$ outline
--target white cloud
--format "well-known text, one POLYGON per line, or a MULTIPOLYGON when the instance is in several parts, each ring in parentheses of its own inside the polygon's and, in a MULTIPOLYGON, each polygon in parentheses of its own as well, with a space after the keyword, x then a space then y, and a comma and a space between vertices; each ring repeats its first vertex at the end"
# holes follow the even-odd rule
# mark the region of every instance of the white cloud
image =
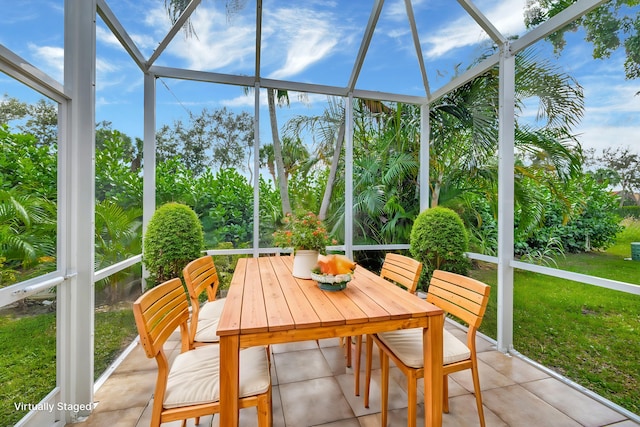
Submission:
POLYGON ((465 16, 457 20, 451 25, 438 30, 435 34, 420 38, 428 46, 425 52, 425 58, 435 58, 440 57, 455 49, 463 47, 472 46, 488 39, 485 32, 478 28, 476 24, 471 22, 471 18, 465 16))
POLYGON ((269 74, 269 78, 286 78, 300 73, 313 64, 321 61, 331 55, 341 36, 341 31, 332 14, 304 9, 294 8, 287 9, 283 8, 268 14, 268 18, 264 20, 269 24, 263 30, 264 57, 272 65, 278 66, 276 61, 281 61, 285 63, 269 74))
MULTIPOLYGON (((255 35, 254 22, 246 22, 242 15, 234 16, 232 23, 227 22, 227 15, 210 7, 201 4, 192 16, 192 24, 196 35, 186 38, 183 33, 177 34, 167 49, 167 53, 185 61, 184 67, 197 70, 216 70, 234 64, 239 64, 233 68, 241 68, 243 64, 254 61, 255 43, 255 35)), ((163 39, 170 27, 166 14, 162 7, 148 12, 145 23, 155 29, 157 39, 156 43, 163 39)), ((143 39, 146 46, 150 45, 149 39, 143 39)))
MULTIPOLYGON (((234 98, 221 101, 221 105, 228 107, 233 108, 254 107, 255 101, 253 94, 245 95, 238 96, 234 98)), ((266 100, 262 101, 266 103, 266 100)))
MULTIPOLYGON (((96 28, 96 41, 110 47, 121 49, 123 48, 118 40, 109 29, 97 25, 96 28)), ((129 33, 129 35, 135 44, 140 49, 152 49, 156 47, 158 43, 152 36, 145 34, 129 33)))
POLYGON ((303 71, 311 65, 321 60, 330 54, 332 49, 337 43, 337 39, 329 37, 327 33, 316 31, 316 29, 308 29, 298 32, 296 40, 291 41, 287 48, 287 54, 285 63, 282 67, 271 73, 269 77, 279 79, 290 77, 303 71))
MULTIPOLYGON (((387 1, 383 7, 383 12, 390 20, 395 21, 407 22, 407 15, 405 1, 403 0, 397 0, 391 1, 387 0, 387 1)), ((425 0, 413 0, 412 3, 412 9, 415 11, 419 9, 421 5, 425 4, 425 0)))
MULTIPOLYGON (((290 108, 294 109, 300 107, 310 107, 319 104, 326 104, 328 96, 319 94, 313 94, 290 91, 289 96, 290 108)), ((237 97, 221 101, 221 105, 232 108, 239 107, 249 107, 253 108, 255 103, 254 94, 250 93, 246 95, 237 96, 237 97)), ((268 106, 266 93, 262 92, 260 99, 260 107, 266 107, 268 106)))
MULTIPOLYGON (((425 56, 429 58, 434 58, 442 56, 455 49, 476 45, 490 39, 485 31, 465 12, 458 18, 446 24, 432 34, 425 34, 420 37, 426 45, 425 56)), ((486 17, 505 37, 516 34, 520 34, 525 30, 523 15, 525 0, 492 0, 478 4, 478 8, 486 17)))
POLYGON ((640 125, 632 126, 596 126, 588 125, 578 129, 579 134, 578 139, 584 148, 595 148, 597 153, 608 147, 629 146, 638 151, 640 146, 640 125))
POLYGON ((635 121, 640 115, 640 98, 634 94, 638 87, 630 84, 618 84, 605 87, 598 88, 598 90, 604 90, 608 93, 592 94, 590 88, 585 89, 586 106, 586 115, 597 115, 616 116, 625 113, 633 113, 635 121))
MULTIPOLYGON (((171 27, 171 24, 167 16, 166 10, 163 6, 158 4, 155 8, 150 8, 147 12, 144 17, 144 23, 147 27, 155 29, 156 34, 161 34, 163 37, 171 27)), ((198 6, 202 8, 202 5, 198 6)))
POLYGON ((102 43, 108 46, 113 47, 120 48, 121 44, 109 29, 106 29, 98 24, 96 27, 96 39, 97 43, 102 43))
MULTIPOLYGON (((525 30, 524 17, 523 13, 525 6, 525 0, 500 0, 497 4, 491 5, 487 8, 486 16, 493 25, 499 31, 505 36, 522 34, 525 30)), ((478 7, 484 12, 480 5, 478 7)))
POLYGON ((404 0, 397 0, 393 1, 387 1, 383 7, 385 16, 394 21, 406 21, 406 8, 404 0))
POLYGON ((115 103, 114 103, 112 99, 108 100, 106 98, 101 96, 97 96, 96 99, 95 104, 96 102, 96 108, 99 109, 100 107, 112 105, 117 104, 115 103))
POLYGON ((606 79, 601 79, 598 84, 588 84, 585 88, 585 100, 586 104, 585 115, 582 121, 582 125, 576 130, 580 135, 579 139, 585 148, 595 148, 599 150, 612 146, 623 146, 640 147, 640 124, 638 120, 640 113, 640 97, 634 95, 638 88, 635 84, 626 81, 616 84, 606 79))
POLYGON ((120 69, 119 68, 114 62, 107 59, 96 59, 96 72, 98 75, 116 72, 120 69))
POLYGON ((157 42, 150 36, 146 34, 131 34, 130 36, 131 38, 138 48, 142 50, 147 49, 153 49, 157 46, 157 42))
MULTIPOLYGON (((588 76, 580 80, 584 83, 585 107, 584 114, 579 125, 572 131, 585 149, 594 148, 598 152, 607 147, 628 146, 640 148, 640 124, 637 119, 640 115, 640 96, 635 95, 638 89, 637 83, 617 80, 601 74, 597 76, 588 76)), ((526 108, 520 118, 525 122, 533 122, 537 107, 534 99, 530 99, 526 108)))
POLYGON ((48 46, 38 46, 29 42, 28 47, 32 54, 40 59, 45 66, 42 70, 59 82, 63 82, 64 58, 64 50, 62 47, 48 46))

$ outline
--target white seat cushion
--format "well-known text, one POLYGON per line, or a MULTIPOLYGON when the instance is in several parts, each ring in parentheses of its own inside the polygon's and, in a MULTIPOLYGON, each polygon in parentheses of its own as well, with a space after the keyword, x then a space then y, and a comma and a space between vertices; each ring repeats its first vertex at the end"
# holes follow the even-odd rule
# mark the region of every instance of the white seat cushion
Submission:
POLYGON ((219 318, 221 314, 224 307, 225 302, 225 298, 220 298, 222 299, 217 299, 213 301, 209 301, 203 304, 200 308, 199 315, 199 319, 206 319, 219 318))
MULTIPOLYGON (((219 373, 220 369, 219 345, 211 345, 197 348, 178 355, 170 369, 163 407, 172 408, 219 401, 220 393, 219 373)), ((261 394, 267 391, 271 385, 268 360, 265 347, 251 347, 240 351, 240 379, 239 396, 243 397, 261 394)))
MULTIPOLYGON (((414 328, 385 332, 377 334, 380 340, 406 365, 415 368, 422 368, 424 364, 423 357, 423 343, 422 338, 423 332, 423 328, 414 328)), ((443 340, 444 344, 443 355, 443 364, 446 365, 468 359, 471 353, 469 348, 462 342, 452 334, 445 329, 443 332, 443 340)))
POLYGON ((197 342, 218 342, 219 338, 216 333, 219 321, 224 305, 225 299, 218 299, 216 300, 205 303, 200 309, 198 317, 198 325, 194 339, 197 342))
POLYGON ((219 337, 216 333, 219 321, 219 318, 215 318, 211 319, 199 319, 198 326, 194 339, 195 342, 199 342, 210 343, 219 342, 219 337))

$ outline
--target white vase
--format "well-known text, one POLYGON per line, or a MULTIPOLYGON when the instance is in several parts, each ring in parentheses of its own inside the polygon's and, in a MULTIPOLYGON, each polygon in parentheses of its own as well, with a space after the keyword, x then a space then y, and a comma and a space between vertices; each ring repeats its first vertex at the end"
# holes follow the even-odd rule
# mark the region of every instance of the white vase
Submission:
POLYGON ((293 269, 292 273, 294 277, 305 279, 311 279, 311 271, 317 264, 319 252, 314 250, 297 250, 295 253, 293 263, 293 269))

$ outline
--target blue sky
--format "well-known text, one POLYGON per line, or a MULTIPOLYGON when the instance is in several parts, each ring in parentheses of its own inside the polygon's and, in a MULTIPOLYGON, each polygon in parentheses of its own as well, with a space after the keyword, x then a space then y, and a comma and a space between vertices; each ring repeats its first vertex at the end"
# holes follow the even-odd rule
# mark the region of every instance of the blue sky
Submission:
MULTIPOLYGON (((344 87, 348 83, 373 1, 315 0, 300 2, 265 0, 263 4, 264 15, 261 72, 263 77, 344 87)), ((640 82, 624 80, 623 67, 624 55, 621 51, 605 61, 591 59, 591 46, 582 41, 584 34, 569 34, 567 48, 555 59, 546 41, 536 44, 535 49, 551 58, 578 80, 585 90, 586 110, 582 123, 576 130, 584 147, 600 148, 611 145, 627 145, 640 152, 640 96, 634 96, 640 89, 640 82)), ((251 1, 238 1, 246 6, 239 11, 228 13, 222 0, 203 0, 192 18, 195 36, 187 38, 180 32, 155 64, 207 71, 253 75, 255 66, 255 4, 251 1)), ((482 29, 453 0, 413 0, 413 7, 430 84, 433 91, 467 67, 487 46, 487 38, 482 29)), ((414 95, 425 95, 403 0, 386 0, 356 88, 414 95)), ((0 43, 59 81, 63 74, 63 0, 23 0, 18 3, 0 0, 0 43)), ((97 121, 107 120, 130 136, 142 136, 142 74, 98 17, 97 42, 97 121)), ((224 107, 253 112, 253 98, 237 87, 162 79, 158 84, 158 125, 185 118, 188 110, 197 113, 203 108, 213 109, 224 107)), ((163 0, 106 0, 145 57, 149 57, 170 27, 163 0)), ((506 37, 525 33, 523 15, 525 0, 476 0, 476 5, 506 37)), ((326 102, 325 96, 313 95, 300 99, 294 95, 290 107, 279 111, 281 124, 291 115, 319 113, 326 102)), ((28 94, 9 78, 0 73, 0 95, 7 93, 31 102, 39 94, 28 94)), ((532 106, 522 114, 532 119, 537 112, 532 106)), ((270 142, 269 133, 264 131, 263 141, 270 142)))

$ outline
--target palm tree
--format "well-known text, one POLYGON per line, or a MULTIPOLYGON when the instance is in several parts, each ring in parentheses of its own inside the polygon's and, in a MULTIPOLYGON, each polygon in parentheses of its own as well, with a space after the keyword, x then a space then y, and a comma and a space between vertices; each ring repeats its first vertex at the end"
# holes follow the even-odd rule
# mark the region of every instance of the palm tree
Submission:
POLYGON ((276 97, 279 106, 289 105, 289 99, 287 91, 272 89, 267 89, 267 94, 270 120, 273 143, 273 149, 277 175, 278 179, 278 186, 281 198, 283 216, 292 212, 288 191, 288 180, 285 173, 282 146, 279 135, 276 113, 276 97))
MULTIPOLYGON (((282 149, 283 173, 288 182, 293 173, 300 169, 304 169, 309 167, 310 155, 306 147, 299 138, 295 138, 284 136, 282 139, 282 149)), ((274 183, 278 181, 275 170, 275 165, 274 144, 268 144, 261 147, 260 152, 260 165, 268 169, 274 183)))
MULTIPOLYGON (((97 204, 95 208, 95 264, 96 271, 135 255, 141 253, 141 223, 142 210, 137 208, 130 208, 126 210, 108 199, 97 204)), ((110 289, 111 302, 116 301, 118 294, 118 285, 129 273, 126 269, 105 278, 99 285, 107 285, 110 289)))
POLYGON ((285 126, 284 134, 293 138, 300 138, 303 133, 308 131, 313 135, 314 147, 314 158, 310 159, 309 167, 317 163, 329 164, 330 169, 320 209, 318 215, 321 220, 326 220, 336 180, 341 152, 344 141, 345 129, 345 113, 343 101, 339 98, 329 97, 327 107, 320 116, 298 116, 289 120, 285 126))
MULTIPOLYGON (((392 106, 375 101, 359 100, 354 110, 354 145, 353 168, 354 184, 353 217, 354 240, 361 244, 378 244, 408 242, 411 225, 419 209, 417 194, 419 131, 419 107, 399 104, 392 106)), ((336 198, 330 221, 337 236, 341 236, 344 226, 345 199, 336 198)), ((344 189, 344 176, 338 175, 336 182, 335 189, 344 189)))
POLYGON ((41 263, 48 265, 44 269, 52 269, 55 265, 56 208, 55 204, 40 196, 29 194, 23 194, 15 187, 8 190, 0 190, 0 257, 4 259, 2 269, 19 271, 24 276, 30 276, 29 270, 41 263))
MULTIPOLYGON (((571 129, 582 117, 584 106, 582 88, 574 79, 546 60, 538 58, 533 50, 527 50, 516 57, 516 113, 523 111, 525 99, 537 98, 539 102, 537 122, 542 124, 538 127, 516 121, 515 143, 522 160, 516 164, 516 202, 522 214, 518 226, 530 229, 543 218, 542 201, 519 189, 518 179, 525 177, 536 180, 562 198, 562 194, 542 175, 533 172, 542 167, 563 181, 580 172, 583 158, 579 144, 571 133, 571 129)), ((496 191, 497 173, 496 165, 498 113, 497 70, 490 71, 446 95, 431 106, 430 119, 432 133, 431 138, 431 206, 442 203, 443 197, 453 204, 462 191, 477 191, 493 203, 497 203, 496 191), (454 190, 455 194, 442 194, 445 188, 454 190)))

